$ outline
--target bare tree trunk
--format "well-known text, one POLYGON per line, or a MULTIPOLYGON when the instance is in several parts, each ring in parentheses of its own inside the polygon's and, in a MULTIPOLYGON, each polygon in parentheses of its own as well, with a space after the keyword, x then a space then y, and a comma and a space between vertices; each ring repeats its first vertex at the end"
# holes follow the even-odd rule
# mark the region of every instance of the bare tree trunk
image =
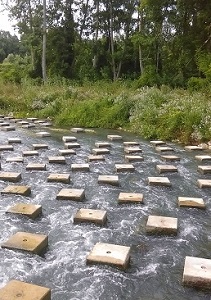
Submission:
MULTIPOLYGON (((32 12, 31 1, 29 0, 28 1, 28 5, 29 19, 29 23, 30 31, 31 35, 34 35, 33 19, 32 12)), ((35 53, 33 45, 31 43, 30 47, 31 55, 31 60, 32 70, 35 70, 35 53)))
POLYGON ((43 36, 42 59, 42 72, 43 82, 45 83, 47 81, 46 68, 46 44, 47 40, 46 25, 46 0, 43 0, 43 36))
MULTIPOLYGON (((139 60, 140 72, 142 76, 144 72, 143 60, 142 49, 142 48, 140 44, 139 45, 139 60)), ((141 13, 140 11, 138 15, 139 25, 139 32, 141 35, 142 29, 143 15, 143 11, 141 10, 141 13)), ((140 2, 140 6, 139 4, 140 10, 141 8, 141 0, 140 2)))
MULTIPOLYGON (((95 45, 96 46, 98 38, 99 28, 99 0, 97 0, 96 3, 96 14, 95 27, 94 42, 94 46, 96 49, 95 45)), ((97 63, 98 57, 97 53, 94 53, 94 56, 92 61, 93 67, 94 68, 96 69, 97 67, 97 63)), ((97 49, 96 50, 97 52, 97 49)))
POLYGON ((114 40, 113 23, 113 9, 112 0, 110 2, 110 29, 109 27, 110 34, 110 38, 111 54, 111 60, 113 76, 113 79, 115 82, 116 78, 116 70, 114 54, 114 40))
POLYGON ((88 8, 89 0, 86 0, 85 10, 83 19, 82 24, 81 26, 79 36, 81 41, 82 37, 83 31, 85 27, 85 24, 87 16, 88 8))

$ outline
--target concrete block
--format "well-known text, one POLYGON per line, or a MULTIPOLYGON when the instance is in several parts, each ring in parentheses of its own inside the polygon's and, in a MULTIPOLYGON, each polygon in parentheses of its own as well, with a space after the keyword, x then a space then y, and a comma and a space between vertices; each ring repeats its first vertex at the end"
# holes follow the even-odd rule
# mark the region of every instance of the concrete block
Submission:
POLYGON ((33 151, 29 150, 31 151, 26 150, 28 151, 22 151, 22 155, 25 156, 39 156, 39 152, 35 150, 31 150, 33 151))
POLYGON ((5 126, 1 128, 1 131, 15 131, 16 130, 15 126, 5 126))
POLYGON ((202 162, 207 161, 211 161, 211 156, 209 155, 196 155, 195 158, 200 161, 202 162))
POLYGON ((63 135, 62 140, 64 143, 72 142, 76 142, 77 140, 77 138, 73 136, 64 136, 63 135))
POLYGON ((148 218, 146 226, 146 232, 151 234, 155 233, 164 234, 177 234, 177 230, 178 224, 177 218, 150 215, 148 218))
POLYGON ((66 161, 64 156, 50 156, 52 157, 48 157, 49 161, 49 163, 53 163, 66 164, 66 161))
POLYGON ((166 143, 164 141, 160 140, 154 140, 149 142, 151 143, 151 144, 156 147, 159 146, 165 145, 166 143))
POLYGON ((123 246, 119 245, 103 243, 97 243, 93 248, 89 255, 87 256, 86 260, 87 264, 93 263, 106 264, 118 267, 122 269, 124 269, 128 268, 130 259, 130 247, 123 246))
POLYGON ((91 162, 94 161, 105 161, 105 157, 102 155, 89 155, 87 159, 87 161, 91 162))
POLYGON ((22 186, 10 185, 8 186, 1 191, 2 194, 13 194, 25 196, 29 196, 31 193, 31 188, 28 186, 22 186))
POLYGON ((184 149, 188 151, 200 151, 204 150, 203 147, 191 145, 187 146, 185 146, 184 149))
POLYGON ((70 183, 70 174, 63 174, 53 173, 49 175, 47 179, 48 182, 57 182, 66 183, 70 183))
POLYGON ((76 151, 72 149, 60 149, 59 152, 59 154, 63 156, 76 155, 76 151))
POLYGON ((9 172, 0 172, 0 180, 13 182, 17 182, 21 180, 21 173, 9 172))
POLYGON ((86 209, 81 208, 81 209, 78 210, 73 219, 74 221, 74 223, 86 222, 90 222, 101 225, 104 225, 107 219, 107 212, 102 210, 86 209))
POLYGON ((186 285, 198 287, 203 288, 201 287, 210 288, 211 282, 211 259, 207 259, 203 258, 186 256, 185 261, 183 273, 183 284, 186 285))
POLYGON ((70 142, 68 143, 64 143, 64 145, 65 149, 80 148, 81 147, 79 143, 74 142, 70 142))
POLYGON ((85 197, 85 193, 84 189, 63 189, 58 193, 56 198, 59 200, 74 200, 79 201, 84 199, 85 197))
POLYGON ((3 249, 4 248, 15 250, 19 250, 26 251, 36 254, 41 254, 47 248, 48 244, 48 236, 46 235, 37 234, 25 232, 17 232, 17 233, 10 237, 7 241, 0 245, 3 249))
POLYGON ((139 193, 129 193, 121 192, 119 195, 118 199, 118 203, 143 203, 143 194, 139 193))
POLYGON ((104 148, 111 147, 111 144, 108 142, 95 142, 95 147, 100 148, 104 148))
POLYGON ((125 155, 125 160, 128 162, 137 162, 142 161, 145 159, 141 156, 137 155, 125 155))
POLYGON ((0 124, 0 128, 1 127, 9 126, 11 124, 7 122, 1 122, 0 124))
POLYGON ((178 206, 183 207, 190 207, 201 208, 205 208, 205 204, 203 199, 202 198, 186 197, 178 197, 178 206))
POLYGON ((81 133, 85 132, 84 128, 71 128, 71 132, 76 133, 81 133))
POLYGON ((156 165, 156 169, 157 169, 159 173, 172 172, 178 172, 177 166, 176 168, 174 165, 156 165))
POLYGON ((48 149, 49 148, 47 144, 32 144, 33 149, 35 150, 44 149, 48 149))
POLYGON ((211 180, 203 179, 198 179, 197 182, 197 186, 198 184, 199 188, 211 188, 211 180))
POLYGON ((20 163, 18 162, 23 163, 24 159, 23 157, 8 157, 6 160, 6 162, 15 162, 20 163))
POLYGON ((30 123, 28 124, 23 125, 20 127, 25 128, 29 128, 27 129, 32 128, 36 127, 36 125, 32 123, 30 123))
POLYGON ((98 179, 98 183, 109 184, 117 186, 119 186, 119 180, 118 176, 112 175, 99 175, 98 179))
POLYGON ((44 120, 35 120, 34 123, 36 124, 40 124, 41 125, 47 121, 44 120))
POLYGON ((142 151, 142 149, 138 147, 125 147, 124 150, 124 152, 129 154, 132 153, 141 153, 142 151))
POLYGON ((107 139, 114 141, 118 141, 123 139, 122 136, 118 135, 107 135, 107 139))
POLYGON ((12 120, 11 118, 10 123, 16 123, 22 120, 23 119, 15 118, 13 119, 12 120))
POLYGON ((148 177, 148 183, 149 185, 162 186, 171 186, 171 184, 168 178, 166 177, 148 177))
POLYGON ((12 145, 0 145, 0 151, 13 151, 14 149, 12 145))
POLYGON ((94 148, 93 150, 92 148, 92 153, 96 155, 109 154, 110 152, 110 150, 106 148, 94 148))
POLYGON ((123 142, 123 145, 127 147, 130 146, 128 147, 133 146, 138 146, 141 144, 138 142, 133 141, 129 141, 127 142, 123 142))
POLYGON ((49 132, 43 131, 42 132, 38 132, 35 134, 39 137, 50 137, 51 135, 49 132))
POLYGON ((162 160, 167 161, 180 161, 180 157, 179 157, 175 155, 162 155, 161 158, 162 160))
POLYGON ((162 152, 173 151, 175 150, 171 147, 167 146, 158 146, 154 149, 158 152, 162 152))
POLYGON ((37 205, 22 203, 18 203, 8 209, 7 212, 8 213, 18 214, 26 216, 32 219, 34 219, 39 216, 42 212, 42 207, 41 205, 37 205))
POLYGON ((51 300, 51 291, 49 288, 43 287, 29 283, 22 282, 22 281, 13 280, 6 284, 7 285, 0 289, 0 299, 3 300, 51 300))
POLYGON ((198 166, 198 171, 202 174, 206 174, 211 173, 211 165, 207 166, 209 165, 205 166, 198 166))
POLYGON ((46 169, 46 164, 42 163, 30 163, 26 166, 26 170, 30 170, 45 171, 46 169))
POLYGON ((71 170, 74 171, 89 171, 90 170, 89 165, 90 164, 71 164, 71 170))
POLYGON ((30 122, 34 122, 38 120, 38 118, 34 117, 30 117, 26 119, 30 122))
POLYGON ((53 124, 50 122, 45 122, 41 124, 42 126, 47 127, 51 127, 53 124))
POLYGON ((8 144, 17 143, 22 143, 22 140, 19 138, 8 138, 8 144))
POLYGON ((135 170, 135 167, 131 164, 115 164, 116 172, 130 172, 135 170))
POLYGON ((20 120, 22 121, 18 121, 17 124, 22 126, 23 125, 28 125, 30 123, 28 121, 20 120))

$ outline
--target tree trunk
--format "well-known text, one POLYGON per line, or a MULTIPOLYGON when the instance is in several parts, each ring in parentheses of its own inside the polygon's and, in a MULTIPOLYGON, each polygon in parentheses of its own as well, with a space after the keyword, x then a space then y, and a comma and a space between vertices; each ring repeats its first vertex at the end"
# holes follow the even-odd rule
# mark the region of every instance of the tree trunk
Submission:
POLYGON ((45 83, 47 81, 46 68, 46 44, 47 40, 46 25, 46 0, 43 0, 43 37, 42 54, 42 72, 43 82, 45 83))
POLYGON ((113 8, 112 1, 110 1, 110 24, 109 28, 110 34, 110 38, 111 54, 111 61, 113 76, 113 81, 116 81, 116 70, 114 54, 114 40, 113 23, 113 8))
POLYGON ((95 26, 94 43, 94 47, 95 51, 94 52, 94 56, 92 62, 93 68, 96 69, 97 67, 97 62, 98 58, 97 51, 97 46, 96 48, 98 38, 99 28, 99 0, 97 0, 96 3, 96 13, 95 26))
MULTIPOLYGON (((139 60, 140 72, 142 76, 144 72, 143 60, 142 49, 142 48, 139 42, 139 60)), ((141 11, 140 11, 138 15, 139 28, 139 32, 141 35, 142 30, 143 14, 143 10, 142 12, 140 5, 141 7, 141 2, 140 0, 140 4, 139 6, 141 11)))

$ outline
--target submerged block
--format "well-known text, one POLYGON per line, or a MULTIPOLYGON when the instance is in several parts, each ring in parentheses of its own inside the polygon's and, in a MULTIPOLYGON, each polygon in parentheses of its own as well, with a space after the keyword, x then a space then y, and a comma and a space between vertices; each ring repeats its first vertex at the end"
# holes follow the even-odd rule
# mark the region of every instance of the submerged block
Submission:
POLYGON ((11 207, 7 210, 7 213, 11 213, 24 215, 32 219, 34 219, 39 216, 42 212, 42 207, 41 205, 37 205, 22 203, 17 203, 17 204, 11 207))
POLYGON ((22 186, 10 185, 8 186, 1 191, 2 194, 13 194, 25 196, 29 196, 31 193, 31 188, 28 186, 22 186))
POLYGON ((45 250, 48 245, 48 236, 46 235, 37 234, 25 232, 17 232, 17 233, 10 237, 7 241, 0 245, 3 249, 4 248, 15 250, 21 250, 30 252, 36 254, 40 254, 45 250))
POLYGON ((129 193, 121 192, 119 195, 118 199, 118 203, 143 203, 143 194, 139 193, 129 193))
POLYGON ((95 146, 98 148, 102 148, 111 147, 111 144, 108 142, 95 142, 95 146))
POLYGON ((92 263, 108 264, 109 265, 115 266, 120 268, 125 269, 129 266, 130 256, 130 247, 123 246, 119 245, 103 243, 97 243, 89 254, 86 259, 87 264, 92 263))
POLYGON ((180 157, 179 157, 175 155, 162 155, 161 158, 162 160, 167 161, 180 161, 180 157))
POLYGON ((73 142, 67 142, 69 143, 64 143, 64 146, 66 149, 79 148, 81 147, 79 143, 73 142))
POLYGON ((63 189, 58 193, 56 198, 59 200, 77 200, 79 201, 84 199, 85 197, 85 193, 84 189, 63 189))
POLYGON ((154 140, 149 142, 151 143, 151 144, 156 147, 159 146, 167 144, 163 141, 161 140, 154 140))
POLYGON ((22 281, 13 280, 6 284, 7 285, 0 289, 0 299, 3 300, 51 300, 51 290, 48 288, 36 285, 29 283, 22 282, 22 281))
POLYGON ((177 218, 150 215, 148 218, 146 226, 146 232, 149 233, 155 233, 172 234, 176 234, 177 232, 177 218))
POLYGON ((72 149, 60 149, 59 152, 60 155, 65 156, 72 155, 76 155, 76 151, 72 149))
POLYGON ((204 150, 203 147, 191 145, 187 146, 185 146, 184 149, 188 151, 200 151, 204 150))
POLYGON ((186 256, 185 261, 183 273, 183 284, 191 286, 200 287, 210 288, 211 280, 211 259, 207 259, 203 258, 186 256))
POLYGON ((130 171, 130 172, 135 170, 135 167, 131 164, 115 164, 116 171, 119 172, 126 172, 130 171))
POLYGON ((202 174, 204 174, 211 173, 211 165, 207 166, 198 166, 198 171, 202 174))
POLYGON ((157 165, 156 168, 157 169, 159 173, 172 172, 178 172, 177 166, 176 168, 174 165, 157 165))
POLYGON ((118 176, 112 175, 99 175, 98 179, 98 183, 109 184, 117 186, 119 185, 119 180, 118 176))
POLYGON ((49 137, 52 135, 48 132, 44 131, 40 132, 37 132, 36 135, 40 137, 49 137))
POLYGON ((48 149, 48 145, 46 144, 32 144, 33 149, 35 150, 44 149, 48 149))
POLYGON ((17 143, 22 143, 22 140, 19 138, 8 138, 8 144, 17 143))
POLYGON ((107 219, 107 212, 102 210, 86 209, 81 208, 81 209, 78 210, 74 217, 74 223, 86 222, 90 222, 101 225, 105 224, 105 223, 107 219))
POLYGON ((87 159, 87 160, 91 162, 92 161, 105 161, 105 157, 102 155, 89 155, 87 159))
POLYGON ((85 129, 83 128, 71 128, 71 132, 77 133, 81 133, 85 132, 85 129))
POLYGON ((47 179, 48 182, 56 182, 69 183, 70 181, 70 174, 63 174, 53 173, 49 175, 47 179))
POLYGON ((36 170, 45 171, 46 169, 46 164, 42 163, 30 163, 26 166, 26 170, 36 170))
POLYGON ((97 155, 108 154, 110 153, 110 150, 106 148, 94 148, 93 150, 92 148, 92 153, 97 155))
POLYGON ((71 164, 71 170, 74 171, 89 171, 90 170, 89 165, 90 164, 71 164))
POLYGON ((171 147, 165 146, 158 146, 154 149, 158 152, 162 152, 173 151, 175 150, 171 147))
POLYGON ((148 177, 148 183, 149 185, 164 186, 171 186, 171 184, 168 178, 166 177, 148 177))
POLYGON ((205 208, 205 204, 203 199, 202 198, 188 197, 178 197, 178 205, 181 207, 190 207, 201 208, 205 208))
POLYGON ((122 140, 122 136, 118 135, 107 135, 107 138, 110 140, 115 141, 122 140))
POLYGON ((0 145, 0 151, 13 151, 14 149, 12 145, 0 145))
POLYGON ((211 161, 211 156, 209 155, 196 155, 195 158, 200 161, 202 162, 205 161, 211 161))
POLYGON ((21 180, 21 173, 9 172, 0 172, 0 180, 13 182, 17 182, 21 180))
POLYGON ((64 136, 63 135, 62 140, 64 143, 73 142, 77 141, 77 138, 73 136, 64 136))
POLYGON ((142 161, 145 159, 141 156, 137 155, 125 155, 125 160, 128 162, 137 162, 142 161))
POLYGON ((203 179, 199 179, 198 178, 197 183, 200 189, 201 188, 211 188, 211 180, 203 179))
POLYGON ((31 151, 22 151, 22 155, 25 156, 39 156, 39 152, 35 150, 31 151))
POLYGON ((24 160, 24 158, 22 157, 8 157, 6 160, 6 162, 17 162, 17 163, 25 161, 24 160))
POLYGON ((142 149, 138 147, 125 147, 124 150, 124 152, 129 154, 132 153, 138 153, 142 152, 142 149))
POLYGON ((65 164, 66 162, 65 157, 63 156, 52 156, 47 159, 49 159, 49 163, 54 163, 65 164))

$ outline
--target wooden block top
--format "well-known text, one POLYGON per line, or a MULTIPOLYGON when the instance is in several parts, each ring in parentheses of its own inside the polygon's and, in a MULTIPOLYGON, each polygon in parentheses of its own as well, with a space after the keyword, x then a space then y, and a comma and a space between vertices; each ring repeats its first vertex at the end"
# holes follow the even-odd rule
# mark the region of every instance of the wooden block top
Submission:
POLYGON ((21 186, 11 185, 9 186, 8 186, 1 191, 2 194, 15 194, 19 195, 28 196, 31 194, 31 190, 29 186, 21 186))
POLYGON ((129 162, 143 161, 144 159, 142 156, 138 155, 125 155, 125 160, 129 162))
POLYGON ((131 164, 115 164, 115 167, 117 172, 121 172, 134 171, 135 169, 135 167, 131 164))
POLYGON ((129 193, 121 192, 119 195, 118 199, 118 203, 143 203, 143 194, 139 193, 129 193))
POLYGON ((47 159, 49 159, 49 163, 60 163, 65 164, 66 162, 65 157, 63 156, 51 156, 47 159))
POLYGON ((171 147, 165 146, 158 146, 154 149, 159 152, 173 151, 175 150, 171 147))
POLYGON ((71 164, 71 170, 74 171, 89 171, 90 169, 89 164, 83 163, 85 164, 79 163, 81 164, 71 164))
POLYGON ((106 148, 93 148, 92 151, 92 153, 97 154, 95 155, 102 154, 109 154, 110 152, 110 150, 106 148))
POLYGON ((48 132, 44 131, 40 132, 37 132, 36 135, 40 137, 49 137, 52 135, 48 132))
POLYGON ((177 218, 168 217, 160 216, 150 215, 148 218, 146 226, 147 230, 168 229, 175 231, 177 230, 177 218))
POLYGON ((38 170, 42 171, 46 170, 46 164, 42 163, 30 163, 26 166, 26 170, 38 170))
POLYGON ((32 144, 32 146, 34 150, 43 149, 48 149, 48 145, 46 144, 32 144))
POLYGON ((180 157, 179 157, 175 155, 162 155, 161 158, 162 160, 169 161, 180 161, 180 157))
POLYGON ((138 153, 142 152, 142 149, 138 147, 125 147, 124 150, 125 153, 133 153, 140 152, 138 153))
POLYGON ((98 178, 98 182, 101 183, 106 183, 115 185, 119 185, 119 180, 118 176, 112 175, 99 175, 98 178))
POLYGON ((100 148, 112 147, 110 146, 112 145, 108 142, 95 142, 95 147, 100 148))
POLYGON ((188 151, 196 151, 196 150, 200 151, 204 150, 203 147, 191 145, 187 146, 185 146, 184 149, 188 151))
POLYGON ((209 155, 196 155, 195 158, 200 161, 206 161, 207 159, 207 161, 211 160, 211 156, 209 155))
POLYGON ((140 143, 139 142, 131 141, 125 141, 127 142, 123 142, 123 145, 128 147, 129 146, 139 146, 140 143))
POLYGON ((107 216, 107 212, 102 210, 86 209, 82 208, 78 210, 74 217, 74 222, 91 222, 102 225, 106 222, 107 216))
POLYGON ((70 181, 70 174, 65 174, 53 173, 49 175, 47 179, 48 182, 56 182, 69 183, 70 181))
POLYGON ((207 188, 205 187, 210 188, 211 188, 211 180, 203 179, 199 179, 198 178, 197 183, 200 188, 207 188))
POLYGON ((34 219, 39 215, 42 213, 42 207, 41 205, 37 205, 22 203, 18 203, 8 209, 7 212, 10 213, 19 214, 24 215, 30 218, 34 219))
POLYGON ((79 143, 75 142, 66 142, 68 143, 64 143, 64 147, 67 149, 76 148, 80 148, 81 147, 79 143))
POLYGON ((176 172, 178 171, 177 167, 176 167, 173 165, 156 165, 156 169, 160 172, 158 173, 171 172, 176 172))
POLYGON ((182 206, 187 207, 192 207, 201 208, 205 208, 205 204, 203 199, 202 198, 186 197, 178 197, 178 204, 181 208, 182 206))
POLYGON ((122 140, 122 136, 118 135, 107 135, 107 137, 108 139, 113 141, 118 140, 122 140))
POLYGON ((56 198, 59 200, 83 200, 85 197, 85 193, 84 189, 63 189, 58 193, 56 198))
POLYGON ((24 160, 24 158, 22 157, 8 157, 6 160, 6 162, 23 162, 24 160))
POLYGON ((59 154, 63 156, 74 155, 76 155, 76 151, 72 149, 59 149, 59 154))
POLYGON ((151 144, 155 146, 159 146, 167 144, 163 141, 159 140, 154 140, 149 142, 151 143, 151 144))
POLYGON ((166 177, 148 177, 148 184, 151 185, 171 186, 171 184, 168 178, 166 177))
POLYGON ((85 129, 83 128, 71 128, 71 132, 77 133, 81 133, 85 132, 85 129))
POLYGON ((73 136, 63 136, 62 139, 62 141, 66 143, 69 142, 73 142, 77 141, 77 138, 73 136))
POLYGON ((22 140, 19 138, 8 138, 8 144, 15 143, 22 143, 22 140))
POLYGON ((21 180, 21 173, 9 172, 0 172, 0 180, 6 181, 17 182, 21 180))
POLYGON ((87 159, 89 161, 105 161, 105 157, 102 155, 89 155, 87 159))
POLYGON ((211 173, 211 165, 204 166, 202 165, 203 166, 198 166, 198 171, 203 174, 210 173, 211 173))
POLYGON ((31 151, 27 151, 29 150, 25 151, 22 151, 22 155, 25 156, 38 156, 39 154, 39 152, 35 150, 31 151))
POLYGON ((12 145, 0 145, 0 151, 13 151, 14 149, 12 145))

